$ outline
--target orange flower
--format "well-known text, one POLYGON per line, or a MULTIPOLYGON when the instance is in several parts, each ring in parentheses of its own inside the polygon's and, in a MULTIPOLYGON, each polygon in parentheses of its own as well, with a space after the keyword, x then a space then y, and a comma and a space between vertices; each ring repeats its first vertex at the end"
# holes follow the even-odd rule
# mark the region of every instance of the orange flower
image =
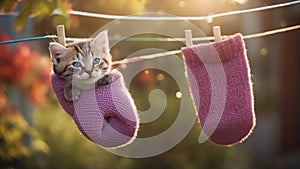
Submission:
MULTIPOLYGON (((46 95, 48 91, 50 82, 51 63, 47 57, 41 57, 38 52, 32 50, 28 44, 24 43, 16 44, 12 50, 8 50, 7 45, 0 45, 0 50, 2 50, 0 53, 0 83, 7 86, 11 86, 19 88, 31 99, 33 103, 38 104, 42 104, 46 102, 46 95)), ((7 40, 9 37, 0 32, 0 40, 7 40)))
POLYGON ((48 91, 49 88, 50 87, 40 82, 37 82, 33 84, 30 89, 29 93, 30 99, 34 104, 38 105, 42 105, 46 103, 46 95, 48 91))

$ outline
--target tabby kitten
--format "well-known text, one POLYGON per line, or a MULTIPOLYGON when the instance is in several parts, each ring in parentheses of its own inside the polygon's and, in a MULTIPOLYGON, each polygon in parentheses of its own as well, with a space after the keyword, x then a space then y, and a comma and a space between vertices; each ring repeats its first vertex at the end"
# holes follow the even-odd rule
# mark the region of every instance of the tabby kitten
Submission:
POLYGON ((110 54, 109 43, 108 38, 107 31, 102 31, 92 40, 77 42, 69 44, 65 47, 55 42, 51 42, 49 45, 50 54, 52 59, 54 73, 59 77, 68 81, 64 87, 64 96, 67 101, 76 101, 79 97, 82 90, 87 90, 92 89, 100 85, 104 85, 113 82, 113 76, 109 73, 111 72, 112 58, 110 54))

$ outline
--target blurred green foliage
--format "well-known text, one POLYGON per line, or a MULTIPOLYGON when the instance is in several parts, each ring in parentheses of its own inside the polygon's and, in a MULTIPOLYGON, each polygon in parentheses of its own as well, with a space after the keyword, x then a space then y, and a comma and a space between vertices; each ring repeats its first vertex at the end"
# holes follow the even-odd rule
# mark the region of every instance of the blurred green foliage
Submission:
POLYGON ((66 24, 68 25, 68 17, 67 10, 68 10, 70 6, 69 4, 69 0, 21 0, 23 1, 15 0, 4 0, 0 1, 0 12, 2 11, 4 12, 15 11, 17 6, 20 5, 19 9, 17 9, 19 13, 14 26, 15 30, 19 31, 20 30, 24 27, 26 21, 30 16, 34 16, 39 20, 41 21, 43 19, 47 16, 51 15, 55 9, 58 9, 61 13, 60 17, 64 19, 66 24))
MULTIPOLYGON (((42 155, 46 154, 50 152, 48 145, 41 139, 39 134, 37 130, 26 121, 14 108, 9 102, 2 90, 0 90, 0 148, 1 146, 0 153, 0 164, 1 168, 9 168, 11 167, 22 168, 26 166, 26 162, 32 158, 37 154, 42 155)), ((31 164, 28 166, 32 166, 31 164)))

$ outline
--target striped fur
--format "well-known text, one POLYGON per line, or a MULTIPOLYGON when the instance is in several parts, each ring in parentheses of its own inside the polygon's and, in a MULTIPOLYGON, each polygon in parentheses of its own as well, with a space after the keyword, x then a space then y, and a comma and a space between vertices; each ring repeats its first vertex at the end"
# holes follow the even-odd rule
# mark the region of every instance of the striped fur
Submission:
MULTIPOLYGON (((59 77, 67 80, 70 84, 66 85, 70 88, 75 87, 80 90, 87 90, 92 88, 98 85, 98 82, 101 82, 101 84, 105 84, 110 82, 112 80, 108 76, 111 70, 112 60, 109 51, 107 32, 103 30, 96 38, 92 40, 80 42, 69 44, 65 47, 55 42, 51 42, 49 46, 53 64, 53 69, 55 74, 59 77)), ((66 98, 67 100, 71 100, 70 98, 66 98)), ((65 92, 70 92, 69 90, 65 92)))

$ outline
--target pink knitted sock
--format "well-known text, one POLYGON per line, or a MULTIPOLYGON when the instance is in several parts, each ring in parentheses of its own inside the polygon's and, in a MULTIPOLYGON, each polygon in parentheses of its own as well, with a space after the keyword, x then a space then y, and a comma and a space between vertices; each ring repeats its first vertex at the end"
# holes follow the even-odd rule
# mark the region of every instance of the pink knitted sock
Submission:
POLYGON ((72 117, 82 134, 92 141, 104 147, 113 148, 123 146, 129 143, 135 139, 139 125, 139 120, 136 108, 130 94, 125 86, 122 74, 118 70, 113 70, 112 72, 115 79, 111 84, 100 86, 97 89, 82 91, 80 98, 73 103, 65 100, 63 92, 63 87, 66 82, 65 80, 61 79, 54 74, 51 77, 51 81, 53 89, 59 102, 67 113, 72 117))
POLYGON ((195 46, 183 48, 182 52, 184 56, 184 60, 191 91, 202 129, 200 136, 201 141, 203 134, 213 142, 220 145, 230 145, 241 142, 247 138, 251 133, 255 125, 255 118, 253 102, 252 85, 250 79, 250 72, 246 54, 245 51, 245 46, 241 35, 241 33, 222 41, 213 43, 196 45, 195 46))

